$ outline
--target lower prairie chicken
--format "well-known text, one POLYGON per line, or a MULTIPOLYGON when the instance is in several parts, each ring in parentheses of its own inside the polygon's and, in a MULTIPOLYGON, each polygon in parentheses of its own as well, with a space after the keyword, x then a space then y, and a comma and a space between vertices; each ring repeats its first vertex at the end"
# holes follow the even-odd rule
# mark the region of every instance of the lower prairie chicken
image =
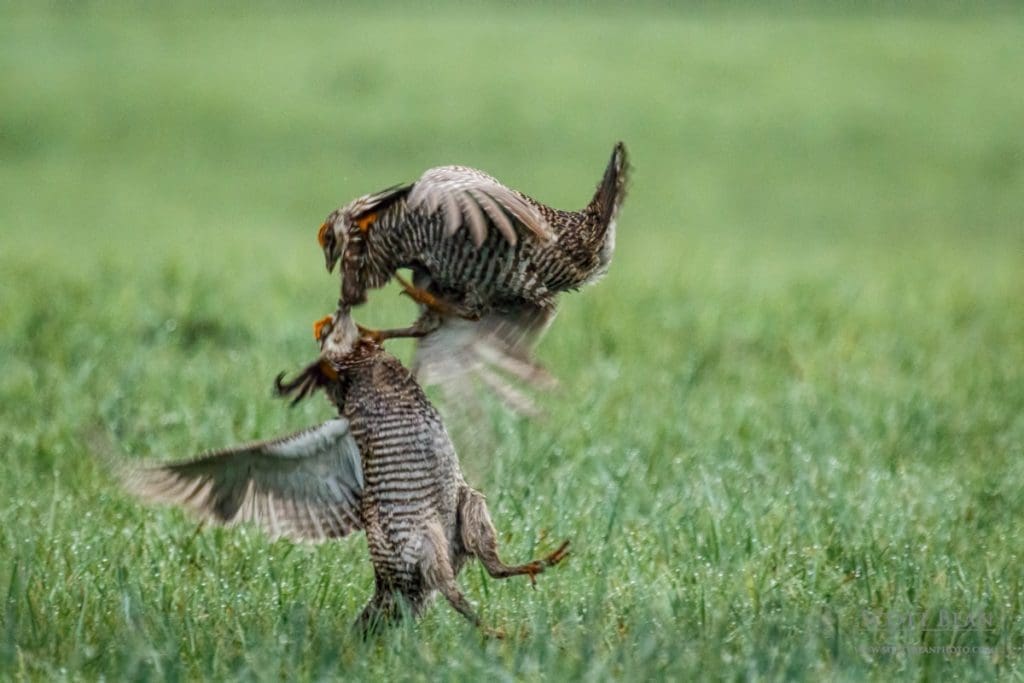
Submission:
POLYGON ((558 294, 595 282, 607 272, 614 250, 617 215, 625 195, 628 163, 625 145, 617 143, 592 200, 580 211, 556 210, 504 185, 486 173, 460 165, 428 169, 415 183, 397 186, 359 198, 332 212, 317 233, 329 271, 341 261, 341 310, 365 302, 368 290, 383 286, 403 268, 412 269, 412 284, 399 278, 409 295, 423 305, 422 316, 411 327, 373 332, 376 339, 400 336, 422 337, 413 364, 418 376, 427 383, 452 383, 471 375, 482 379, 515 406, 522 401, 493 369, 523 380, 542 381, 549 378, 532 359, 532 350, 556 314, 558 294))
POLYGON ((492 577, 535 576, 566 557, 567 541, 544 559, 513 566, 504 564, 498 557, 496 535, 483 495, 466 484, 453 446, 439 416, 409 372, 374 340, 363 337, 347 316, 322 329, 321 356, 290 384, 277 379, 278 393, 300 399, 321 388, 338 408, 339 418, 286 437, 205 454, 191 460, 133 470, 126 480, 130 488, 148 501, 180 504, 204 518, 224 525, 253 522, 272 535, 315 541, 341 537, 360 529, 365 532, 375 573, 375 593, 356 623, 363 631, 399 618, 403 602, 414 615, 420 613, 437 590, 474 625, 481 622, 455 581, 466 560, 477 557, 492 577))

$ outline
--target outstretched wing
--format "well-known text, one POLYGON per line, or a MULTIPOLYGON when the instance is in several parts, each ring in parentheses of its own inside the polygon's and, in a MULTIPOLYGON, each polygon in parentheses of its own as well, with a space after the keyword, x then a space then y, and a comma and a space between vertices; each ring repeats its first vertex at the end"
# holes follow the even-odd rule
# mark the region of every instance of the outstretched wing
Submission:
POLYGON ((512 309, 491 311, 478 320, 444 317, 439 328, 418 341, 412 368, 422 383, 440 385, 456 403, 476 404, 472 397, 475 385, 481 384, 498 397, 507 407, 520 414, 538 417, 539 411, 530 397, 515 386, 514 381, 536 388, 549 389, 557 385, 557 381, 531 357, 533 349, 554 318, 556 311, 555 304, 543 306, 524 303, 512 309))
POLYGON ((517 225, 536 238, 545 241, 553 239, 554 234, 549 224, 533 204, 522 195, 507 187, 489 175, 474 169, 458 166, 444 166, 427 170, 413 186, 405 201, 411 209, 419 209, 431 214, 443 209, 446 234, 453 235, 465 224, 476 246, 482 245, 491 227, 497 229, 511 245, 516 245, 518 238, 517 225))
POLYGON ((283 438, 235 447, 202 455, 192 460, 136 469, 126 475, 126 485, 135 493, 148 501, 181 505, 203 518, 225 525, 253 522, 274 538, 284 536, 297 540, 321 541, 325 539, 344 536, 363 527, 360 511, 363 479, 358 447, 351 434, 347 420, 335 419, 283 438))

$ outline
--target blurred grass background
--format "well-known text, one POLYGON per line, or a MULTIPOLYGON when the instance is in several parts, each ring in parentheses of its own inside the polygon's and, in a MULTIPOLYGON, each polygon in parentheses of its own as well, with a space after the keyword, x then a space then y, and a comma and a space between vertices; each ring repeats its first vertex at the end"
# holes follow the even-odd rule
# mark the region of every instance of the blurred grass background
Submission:
MULTIPOLYGON (((371 5, 147 7, 82 4, 5 6, 0 12, 0 449, 0 672, 31 678, 247 678, 377 676, 408 678, 863 678, 1021 675, 1024 447, 1024 16, 1015 5, 818 5, 712 8, 447 4, 377 8, 371 5), (474 566, 461 579, 488 622, 519 634, 503 642, 482 642, 445 605, 377 642, 357 643, 347 631, 373 584, 361 538, 313 549, 268 543, 252 531, 200 531, 179 513, 147 510, 121 495, 104 461, 130 457, 169 458, 306 425, 331 413, 320 401, 291 411, 269 397, 270 379, 312 357, 310 322, 334 307, 338 280, 324 273, 314 231, 327 213, 356 195, 415 178, 426 167, 450 162, 476 166, 555 207, 582 206, 618 138, 628 143, 635 167, 612 273, 600 285, 569 297, 539 352, 564 383, 560 393, 542 398, 550 418, 526 424, 498 414, 460 453, 472 482, 487 493, 508 557, 522 558, 571 536, 577 554, 532 591, 522 582, 487 582, 474 566), (943 613, 980 611, 998 618, 998 629, 900 629, 883 617, 913 613, 934 627, 943 613), (885 644, 984 648, 969 654, 877 652, 885 644)), ((390 288, 359 313, 366 323, 405 323, 414 309, 390 288)))

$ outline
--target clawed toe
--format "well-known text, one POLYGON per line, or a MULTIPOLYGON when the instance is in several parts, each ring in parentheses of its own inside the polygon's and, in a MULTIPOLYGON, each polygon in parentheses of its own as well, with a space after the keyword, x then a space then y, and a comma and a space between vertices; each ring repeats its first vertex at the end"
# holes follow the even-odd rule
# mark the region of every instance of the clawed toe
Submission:
POLYGON ((412 284, 396 273, 395 278, 403 288, 403 293, 432 312, 447 317, 458 317, 471 320, 477 320, 480 316, 476 313, 450 303, 438 297, 426 290, 412 284))
POLYGON ((485 638, 503 640, 508 636, 503 628, 497 628, 481 627, 481 631, 485 638))
POLYGON ((540 560, 536 560, 527 564, 522 566, 522 573, 528 576, 532 586, 536 589, 536 576, 544 572, 547 567, 555 566, 565 559, 569 554, 569 540, 566 540, 554 551, 540 560))
POLYGON ((547 567, 556 565, 566 558, 570 554, 568 548, 570 541, 566 539, 557 549, 546 557, 544 561, 547 567))
POLYGON ((535 590, 537 585, 536 576, 543 572, 546 566, 542 561, 537 560, 529 563, 524 566, 524 572, 528 577, 531 583, 531 585, 535 590))

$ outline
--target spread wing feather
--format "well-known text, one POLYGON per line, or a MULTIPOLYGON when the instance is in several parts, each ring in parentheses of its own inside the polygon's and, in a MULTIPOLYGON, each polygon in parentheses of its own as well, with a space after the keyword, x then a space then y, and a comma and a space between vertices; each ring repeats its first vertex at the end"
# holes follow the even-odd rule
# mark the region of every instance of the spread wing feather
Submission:
POLYGON ((247 522, 255 523, 271 536, 313 541, 344 536, 363 527, 360 513, 363 479, 358 447, 350 432, 347 419, 336 419, 279 439, 243 445, 205 454, 191 460, 136 469, 126 475, 126 484, 136 495, 153 502, 181 505, 201 517, 220 524, 231 525, 247 522))
POLYGON ((503 185, 493 177, 474 169, 457 166, 429 168, 413 186, 407 197, 407 205, 413 209, 421 209, 431 215, 443 207, 446 235, 454 234, 465 224, 476 246, 483 244, 491 225, 511 244, 515 245, 519 236, 510 217, 524 229, 527 234, 543 241, 552 240, 554 234, 548 222, 531 202, 522 195, 503 185))
POLYGON ((549 389, 557 385, 557 380, 531 358, 533 349, 554 318, 556 311, 555 305, 542 306, 523 304, 509 310, 495 310, 474 321, 445 317, 438 329, 418 341, 413 362, 414 372, 423 383, 441 385, 453 396, 472 397, 472 385, 477 382, 482 383, 508 407, 517 413, 534 416, 540 413, 533 401, 505 378, 508 377, 531 387, 549 389))
POLYGON ((485 212, 495 226, 513 247, 517 242, 517 234, 513 225, 506 214, 497 202, 484 192, 474 188, 469 191, 479 205, 485 212))

